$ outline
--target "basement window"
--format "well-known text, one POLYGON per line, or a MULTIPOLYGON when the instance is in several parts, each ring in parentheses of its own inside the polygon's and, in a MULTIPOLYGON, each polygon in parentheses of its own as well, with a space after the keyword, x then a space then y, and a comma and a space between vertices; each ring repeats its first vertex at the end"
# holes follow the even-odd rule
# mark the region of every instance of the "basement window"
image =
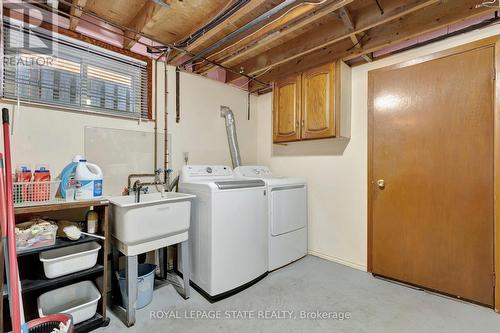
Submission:
POLYGON ((102 113, 131 118, 148 118, 148 70, 146 62, 136 59, 37 27, 20 24, 13 20, 6 20, 4 24, 4 51, 2 93, 3 99, 19 100, 24 102, 69 108, 82 111, 102 113))

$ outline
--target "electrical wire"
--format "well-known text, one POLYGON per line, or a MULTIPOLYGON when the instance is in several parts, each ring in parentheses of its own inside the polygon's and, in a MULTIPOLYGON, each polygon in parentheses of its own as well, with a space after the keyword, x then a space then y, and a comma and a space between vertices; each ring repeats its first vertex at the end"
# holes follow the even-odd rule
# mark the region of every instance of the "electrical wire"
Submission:
POLYGON ((499 7, 500 9, 500 0, 499 2, 498 0, 499 4, 496 4, 497 1, 495 0, 491 1, 484 1, 481 3, 475 6, 475 8, 486 7, 492 8, 499 7))
MULTIPOLYGON (((259 74, 254 76, 254 78, 257 78, 265 74, 271 70, 273 68, 271 67, 267 69, 263 72, 259 74)), ((241 89, 242 88, 246 85, 252 80, 248 79, 245 83, 239 86, 233 85, 236 87, 241 89)))

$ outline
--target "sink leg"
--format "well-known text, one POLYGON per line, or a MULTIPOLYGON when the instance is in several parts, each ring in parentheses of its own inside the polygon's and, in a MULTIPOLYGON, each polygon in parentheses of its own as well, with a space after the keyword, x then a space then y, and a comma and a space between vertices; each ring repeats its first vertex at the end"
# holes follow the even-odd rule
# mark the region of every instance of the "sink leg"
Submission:
POLYGON ((159 254, 160 275, 160 277, 162 280, 166 280, 167 279, 168 261, 168 254, 167 247, 163 247, 165 248, 161 248, 158 250, 159 254))
POLYGON ((116 275, 119 270, 119 253, 118 249, 114 246, 113 245, 111 246, 112 250, 111 271, 111 281, 112 291, 113 303, 116 304, 121 304, 120 292, 119 289, 120 289, 118 281, 116 275))
POLYGON ((183 280, 184 282, 184 298, 187 299, 190 297, 190 287, 189 283, 190 279, 190 264, 189 259, 190 261, 189 248, 189 240, 187 240, 181 243, 182 259, 183 280))
POLYGON ((125 304, 126 314, 126 324, 128 328, 134 325, 136 320, 135 315, 136 308, 137 290, 138 261, 138 256, 126 256, 126 266, 125 270, 126 272, 127 298, 127 304, 125 304))

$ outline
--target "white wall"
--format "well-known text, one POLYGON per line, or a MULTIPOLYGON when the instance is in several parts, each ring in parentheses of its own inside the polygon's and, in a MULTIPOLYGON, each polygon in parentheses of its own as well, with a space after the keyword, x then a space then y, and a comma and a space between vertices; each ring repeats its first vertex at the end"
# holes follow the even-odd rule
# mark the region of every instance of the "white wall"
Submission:
MULTIPOLYGON (((175 71, 169 67, 168 121, 172 140, 172 167, 176 170, 183 165, 182 152, 189 152, 190 164, 197 163, 231 164, 223 119, 218 116, 221 103, 230 106, 235 113, 242 156, 245 162, 255 162, 257 153, 255 144, 256 124, 255 116, 251 121, 247 121, 247 94, 239 89, 211 80, 188 74, 181 74, 181 120, 179 124, 175 123, 175 71)), ((13 113, 13 134, 11 138, 14 168, 18 163, 37 164, 49 164, 53 175, 57 175, 75 154, 85 154, 85 140, 84 133, 86 127, 97 127, 154 133, 154 121, 140 122, 133 120, 85 113, 22 105, 18 107, 11 104, 2 103, 0 107, 8 107, 13 113)), ((138 163, 123 166, 113 179, 104 182, 104 193, 110 195, 119 195, 126 184, 128 174, 132 172, 151 173, 154 169, 154 148, 152 144, 137 153, 138 163)), ((159 166, 163 166, 164 75, 163 64, 158 65, 158 126, 160 133, 158 159, 159 166)), ((128 147, 124 145, 111 145, 107 142, 103 142, 102 151, 126 151, 128 147)), ((103 167, 104 174, 111 174, 110 166, 106 163, 103 167)), ((105 163, 96 158, 90 161, 99 165, 105 163)), ((0 144, 0 151, 3 151, 3 144, 0 144)), ((95 151, 92 156, 100 156, 95 151)))
MULTIPOLYGON (((258 97, 257 105, 258 111, 258 163, 268 164, 276 174, 302 176, 308 179, 309 187, 309 250, 313 254, 357 268, 366 270, 367 259, 367 103, 368 71, 393 64, 409 60, 490 36, 500 34, 500 25, 490 27, 454 37, 378 61, 352 68, 352 95, 351 138, 343 154, 319 156, 273 156, 271 120, 272 106, 272 95, 268 94, 258 97)), ((291 145, 286 147, 291 152, 297 150, 291 145)), ((331 145, 342 145, 346 143, 338 142, 331 145)), ((297 143, 297 145, 312 143, 297 143)))
POLYGON ((251 164, 256 162, 257 156, 256 138, 257 130, 257 120, 254 114, 256 108, 251 108, 251 118, 247 121, 248 99, 248 94, 244 91, 217 81, 186 73, 181 73, 180 97, 181 101, 181 118, 178 124, 175 120, 176 115, 175 104, 175 68, 168 66, 169 75, 168 88, 168 127, 172 137, 171 145, 172 149, 171 166, 174 170, 179 170, 184 164, 183 152, 189 152, 189 164, 222 164, 231 166, 231 160, 229 152, 224 119, 220 117, 220 105, 230 106, 235 115, 237 135, 243 163, 251 164))

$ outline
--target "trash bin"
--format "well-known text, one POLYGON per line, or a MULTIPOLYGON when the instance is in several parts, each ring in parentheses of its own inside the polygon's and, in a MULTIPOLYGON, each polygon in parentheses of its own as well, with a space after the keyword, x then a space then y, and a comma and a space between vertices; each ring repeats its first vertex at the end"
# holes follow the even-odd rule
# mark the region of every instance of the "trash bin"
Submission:
MULTIPOLYGON (((152 264, 139 264, 138 267, 137 290, 137 296, 136 309, 140 309, 148 305, 152 301, 155 275, 155 271, 157 266, 152 264)), ((120 289, 123 305, 127 304, 128 297, 127 293, 127 289, 125 275, 125 271, 121 270, 118 277, 120 289)))

